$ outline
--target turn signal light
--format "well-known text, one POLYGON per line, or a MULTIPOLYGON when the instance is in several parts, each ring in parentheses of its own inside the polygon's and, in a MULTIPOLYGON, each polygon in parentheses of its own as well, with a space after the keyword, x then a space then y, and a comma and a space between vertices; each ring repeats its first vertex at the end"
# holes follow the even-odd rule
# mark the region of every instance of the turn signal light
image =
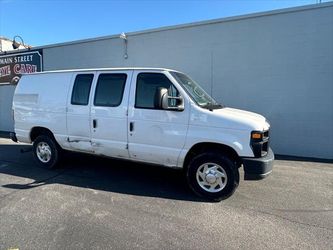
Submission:
POLYGON ((260 133, 252 133, 251 137, 252 135, 252 139, 257 139, 255 140, 262 139, 262 134, 260 133))

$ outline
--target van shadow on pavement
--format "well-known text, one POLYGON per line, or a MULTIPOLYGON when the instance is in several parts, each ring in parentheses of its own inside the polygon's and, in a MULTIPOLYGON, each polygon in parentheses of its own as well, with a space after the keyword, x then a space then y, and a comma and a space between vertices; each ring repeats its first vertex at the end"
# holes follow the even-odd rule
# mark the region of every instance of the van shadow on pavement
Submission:
POLYGON ((187 186, 184 175, 181 170, 177 170, 158 166, 153 166, 126 161, 117 160, 76 153, 66 153, 64 159, 58 168, 53 170, 44 169, 37 164, 33 158, 30 145, 8 144, 0 144, 0 173, 8 175, 32 179, 32 182, 22 184, 22 180, 18 179, 18 183, 9 183, 2 185, 0 182, 1 187, 11 189, 29 189, 44 185, 53 184, 61 184, 112 192, 141 196, 156 197, 179 200, 196 201, 204 201, 193 194, 187 186), (22 149, 30 152, 21 153, 22 149))

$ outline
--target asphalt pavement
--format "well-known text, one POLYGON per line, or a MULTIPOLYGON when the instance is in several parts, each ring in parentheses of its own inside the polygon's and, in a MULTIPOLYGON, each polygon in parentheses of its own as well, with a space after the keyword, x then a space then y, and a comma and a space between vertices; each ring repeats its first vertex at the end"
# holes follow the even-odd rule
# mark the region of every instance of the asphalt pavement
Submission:
POLYGON ((46 170, 38 166, 32 157, 31 146, 12 143, 8 140, 0 139, 0 249, 164 249, 333 249, 333 164, 298 160, 276 160, 273 172, 268 178, 260 181, 242 181, 232 197, 219 203, 206 202, 193 195, 187 186, 181 171, 166 168, 96 157, 80 154, 68 154, 58 170, 46 170), (29 152, 21 153, 22 148, 29 152))

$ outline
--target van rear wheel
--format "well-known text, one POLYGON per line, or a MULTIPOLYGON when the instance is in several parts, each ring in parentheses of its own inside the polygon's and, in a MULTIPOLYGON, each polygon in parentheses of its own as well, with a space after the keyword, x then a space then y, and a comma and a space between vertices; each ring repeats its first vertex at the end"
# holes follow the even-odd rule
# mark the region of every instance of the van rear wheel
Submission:
POLYGON ((188 167, 186 175, 188 183, 191 189, 198 195, 206 199, 214 201, 219 201, 227 198, 231 196, 235 191, 238 186, 239 182, 239 174, 238 169, 235 163, 230 159, 227 156, 223 155, 219 152, 207 152, 197 156, 193 158, 188 167))
POLYGON ((60 150, 58 146, 55 141, 48 136, 46 135, 41 135, 37 137, 33 143, 33 150, 34 156, 39 165, 45 168, 49 168, 50 169, 55 168, 59 160, 60 150))

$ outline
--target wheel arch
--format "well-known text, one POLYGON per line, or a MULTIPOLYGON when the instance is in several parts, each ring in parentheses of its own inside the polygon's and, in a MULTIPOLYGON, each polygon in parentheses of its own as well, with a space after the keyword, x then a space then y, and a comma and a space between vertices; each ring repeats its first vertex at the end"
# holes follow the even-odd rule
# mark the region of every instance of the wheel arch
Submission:
POLYGON ((44 127, 36 126, 37 127, 33 127, 30 132, 30 139, 32 143, 38 136, 42 135, 46 135, 53 139, 56 143, 57 143, 57 142, 52 131, 49 129, 44 127))
POLYGON ((188 152, 187 153, 185 157, 183 165, 183 169, 187 168, 191 160, 198 155, 205 152, 218 152, 222 153, 227 156, 233 161, 237 163, 237 166, 240 166, 240 158, 236 151, 231 147, 227 145, 218 143, 206 142, 201 142, 192 146, 188 152))

